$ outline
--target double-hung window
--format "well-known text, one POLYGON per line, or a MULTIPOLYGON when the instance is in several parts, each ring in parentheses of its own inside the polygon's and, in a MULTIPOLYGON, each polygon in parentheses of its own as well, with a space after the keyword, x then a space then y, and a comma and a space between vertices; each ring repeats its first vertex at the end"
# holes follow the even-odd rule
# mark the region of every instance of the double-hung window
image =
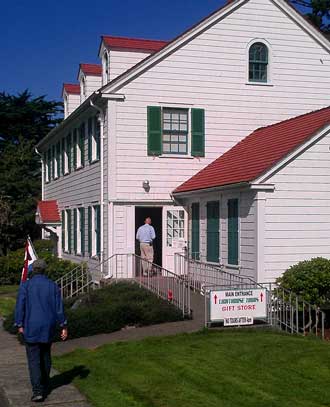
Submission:
POLYGON ((162 125, 163 129, 162 136, 162 154, 188 154, 188 132, 189 128, 188 113, 188 109, 181 109, 163 108, 162 125))
POLYGON ((101 235, 100 232, 101 227, 100 216, 100 208, 99 204, 88 208, 88 242, 89 254, 91 257, 100 256, 101 235))
POLYGON ((72 210, 68 209, 65 212, 65 225, 64 244, 64 250, 65 252, 70 253, 72 248, 72 222, 71 211, 72 210))
POLYGON ((64 145, 64 150, 63 154, 64 162, 64 175, 69 174, 71 171, 71 154, 72 144, 71 137, 71 133, 65 138, 64 145))
POLYGON ((257 42, 250 46, 249 53, 249 82, 256 82, 267 83, 268 79, 268 47, 264 44, 260 42, 257 42))
POLYGON ((178 156, 190 156, 205 157, 205 113, 204 109, 199 109, 195 108, 189 109, 169 107, 152 106, 148 106, 147 111, 147 125, 148 135, 147 142, 148 156, 155 156, 169 155, 178 156))
POLYGON ((101 129, 100 126, 100 122, 96 116, 94 117, 90 117, 88 120, 88 154, 89 162, 91 163, 96 161, 100 159, 100 133, 101 129))
POLYGON ((60 175, 60 168, 61 150, 61 145, 59 141, 56 145, 55 165, 55 179, 57 179, 60 175))
POLYGON ((84 208, 76 208, 74 212, 74 250, 75 254, 79 255, 83 255, 84 253, 84 243, 85 239, 84 228, 85 228, 84 217, 85 215, 84 208))

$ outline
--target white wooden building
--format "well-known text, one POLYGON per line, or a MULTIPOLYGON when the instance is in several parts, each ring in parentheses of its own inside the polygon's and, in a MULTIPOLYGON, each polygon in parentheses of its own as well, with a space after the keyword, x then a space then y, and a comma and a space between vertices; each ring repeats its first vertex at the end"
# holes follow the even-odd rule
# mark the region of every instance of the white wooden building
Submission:
POLYGON ((146 215, 151 216, 156 230, 155 261, 168 269, 173 269, 173 255, 183 241, 188 245, 188 214, 185 207, 181 206, 173 199, 172 191, 256 129, 330 105, 330 42, 284 0, 234 0, 170 42, 102 36, 99 51, 101 65, 97 68, 88 64, 80 65, 78 74, 80 94, 77 96, 77 85, 64 85, 65 120, 42 140, 37 147, 43 158, 43 206, 49 201, 56 201, 62 224, 48 226, 47 220, 41 223, 59 237, 59 255, 76 261, 85 260, 99 262, 116 253, 134 253, 136 249, 135 233, 146 215))

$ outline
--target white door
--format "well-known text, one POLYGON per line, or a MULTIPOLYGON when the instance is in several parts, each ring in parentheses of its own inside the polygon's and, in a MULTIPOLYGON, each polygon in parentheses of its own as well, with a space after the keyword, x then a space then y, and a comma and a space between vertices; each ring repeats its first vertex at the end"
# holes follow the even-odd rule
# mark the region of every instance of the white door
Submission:
POLYGON ((183 207, 169 206, 164 206, 163 209, 163 267, 168 270, 174 271, 174 253, 183 253, 187 244, 187 214, 183 207))

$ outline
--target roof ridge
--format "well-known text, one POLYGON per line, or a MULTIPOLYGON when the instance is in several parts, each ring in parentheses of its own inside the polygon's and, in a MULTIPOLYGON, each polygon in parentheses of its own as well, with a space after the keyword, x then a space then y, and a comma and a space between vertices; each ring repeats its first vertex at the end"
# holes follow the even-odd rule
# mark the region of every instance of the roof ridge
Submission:
MULTIPOLYGON (((293 121, 297 119, 303 118, 303 117, 311 115, 328 109, 330 110, 330 105, 323 108, 315 110, 299 115, 286 119, 282 121, 271 124, 266 126, 260 127, 254 130, 254 132, 256 132, 260 130, 262 130, 280 125, 284 124, 284 123, 293 121)), ((241 140, 238 144, 242 141, 244 140, 241 140)))

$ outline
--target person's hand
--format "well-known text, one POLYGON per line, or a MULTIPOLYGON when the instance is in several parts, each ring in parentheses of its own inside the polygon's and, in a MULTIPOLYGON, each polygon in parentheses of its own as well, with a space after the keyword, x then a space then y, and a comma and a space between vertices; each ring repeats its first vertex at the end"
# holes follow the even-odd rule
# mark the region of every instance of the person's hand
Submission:
POLYGON ((18 331, 20 334, 24 334, 24 328, 23 327, 19 327, 18 330, 18 331))
POLYGON ((67 328, 63 328, 61 332, 61 338, 64 342, 66 340, 68 336, 68 332, 67 328))

